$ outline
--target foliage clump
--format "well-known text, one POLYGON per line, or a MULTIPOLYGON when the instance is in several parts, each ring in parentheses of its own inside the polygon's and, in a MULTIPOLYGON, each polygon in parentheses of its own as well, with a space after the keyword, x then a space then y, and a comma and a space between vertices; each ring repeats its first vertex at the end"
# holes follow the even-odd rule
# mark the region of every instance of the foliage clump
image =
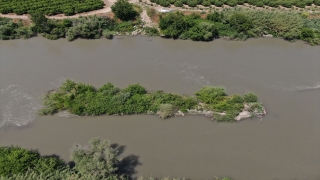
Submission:
POLYGON ((138 114, 147 113, 151 111, 155 113, 159 110, 160 104, 172 104, 173 108, 183 110, 190 109, 196 106, 197 100, 191 97, 185 96, 181 96, 169 93, 164 93, 163 91, 147 92, 145 88, 138 84, 130 85, 126 88, 122 89, 116 87, 110 83, 104 85, 100 88, 96 89, 92 86, 75 82, 70 80, 66 80, 57 91, 52 91, 47 93, 44 98, 44 103, 45 107, 40 111, 40 114, 52 114, 60 110, 67 110, 71 113, 83 116, 83 115, 122 114, 138 114))
POLYGON ((256 94, 252 93, 247 93, 249 94, 245 94, 244 97, 244 101, 247 102, 257 102, 258 100, 258 98, 256 94))
POLYGON ((117 150, 111 147, 109 142, 104 140, 104 141, 99 138, 94 138, 90 140, 91 149, 86 148, 82 148, 79 144, 74 145, 71 156, 71 160, 73 160, 75 164, 75 169, 81 174, 91 174, 95 176, 95 179, 105 179, 111 177, 115 175, 118 168, 117 166, 119 162, 118 155, 119 154, 117 150))
POLYGON ((264 11, 240 8, 234 8, 232 9, 225 9, 221 12, 214 12, 207 15, 206 19, 202 18, 197 14, 185 15, 180 12, 169 13, 161 16, 159 26, 163 35, 170 38, 190 39, 196 41, 209 41, 219 37, 224 37, 237 40, 245 40, 251 37, 260 37, 264 35, 271 35, 275 37, 281 37, 289 41, 293 41, 299 39, 309 42, 312 45, 320 45, 320 18, 308 18, 308 14, 292 12, 264 11))
POLYGON ((3 176, 7 176, 15 174, 24 173, 28 171, 29 170, 31 170, 35 172, 51 172, 58 168, 62 166, 63 162, 63 161, 58 158, 54 157, 42 157, 37 151, 31 150, 27 150, 23 148, 16 146, 13 146, 9 147, 0 147, 0 177, 3 176))
POLYGON ((173 105, 169 104, 160 104, 159 107, 159 111, 156 113, 158 114, 160 118, 165 119, 170 117, 174 115, 174 110, 173 105))
POLYGON ((195 93, 195 97, 184 95, 179 95, 170 93, 166 93, 162 91, 149 92, 142 86, 138 84, 134 84, 122 89, 119 88, 110 83, 104 85, 98 89, 90 85, 75 82, 67 79, 60 87, 58 90, 48 92, 44 97, 44 108, 40 110, 40 114, 46 115, 49 114, 53 114, 61 110, 66 110, 73 114, 82 116, 89 115, 99 115, 106 114, 110 115, 115 114, 119 115, 140 114, 153 114, 157 113, 161 118, 165 119, 171 117, 180 110, 182 112, 188 112, 195 109, 197 110, 212 111, 214 119, 218 121, 233 121, 238 114, 245 109, 246 104, 255 107, 257 102, 257 95, 250 93, 243 96, 237 95, 229 96, 225 93, 225 89, 221 87, 207 86, 204 87, 195 93))
POLYGON ((30 27, 23 25, 23 23, 21 20, 17 23, 13 22, 11 19, 0 17, 0 39, 3 40, 7 40, 23 38, 26 39, 31 37, 35 35, 34 34, 31 29, 30 27))
POLYGON ((133 20, 135 19, 138 14, 138 12, 134 10, 133 4, 129 3, 128 0, 119 0, 111 6, 112 11, 115 13, 116 17, 124 21, 133 20))
POLYGON ((195 93, 197 98, 203 102, 205 103, 212 104, 216 103, 224 98, 225 95, 226 97, 225 89, 221 87, 207 86, 205 86, 199 91, 195 93))

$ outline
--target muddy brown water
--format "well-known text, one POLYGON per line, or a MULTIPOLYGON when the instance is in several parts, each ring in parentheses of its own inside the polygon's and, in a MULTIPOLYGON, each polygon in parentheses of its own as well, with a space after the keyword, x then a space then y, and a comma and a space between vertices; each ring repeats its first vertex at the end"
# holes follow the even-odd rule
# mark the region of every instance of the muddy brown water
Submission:
POLYGON ((209 43, 201 42, 166 40, 167 39, 139 37, 108 40, 77 40, 71 43, 64 40, 51 41, 40 37, 27 40, 0 41, 0 145, 19 145, 23 147, 37 149, 44 155, 56 154, 68 161, 71 147, 75 142, 85 144, 92 137, 98 136, 122 147, 123 151, 121 155, 129 166, 125 171, 132 176, 173 177, 184 177, 192 179, 212 179, 216 176, 228 176, 238 180, 269 180, 278 179, 283 180, 302 179, 315 180, 320 178, 320 47, 313 47, 300 42, 291 43, 278 39, 252 39, 244 42, 217 40, 209 43), (235 123, 214 123, 201 116, 188 116, 162 120, 154 116, 143 115, 125 116, 76 117, 63 114, 52 116, 39 116, 36 112, 41 106, 40 97, 48 90, 55 88, 67 78, 80 82, 93 84, 98 87, 108 82, 123 88, 129 84, 138 83, 150 89, 160 89, 170 92, 186 94, 192 94, 205 85, 224 86, 230 94, 242 94, 255 91, 266 107, 269 114, 261 119, 250 119, 235 123))

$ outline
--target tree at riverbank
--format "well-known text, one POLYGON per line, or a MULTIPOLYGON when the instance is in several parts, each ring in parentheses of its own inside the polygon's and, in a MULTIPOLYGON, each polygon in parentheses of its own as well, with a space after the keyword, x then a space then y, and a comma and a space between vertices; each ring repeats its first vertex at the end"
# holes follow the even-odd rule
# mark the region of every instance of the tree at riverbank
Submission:
MULTIPOLYGON (((233 40, 244 40, 254 37, 279 37, 289 41, 302 40, 307 42, 312 45, 320 45, 320 17, 304 12, 285 12, 258 10, 239 8, 232 8, 226 9, 220 12, 215 12, 207 14, 194 13, 187 15, 181 12, 176 12, 164 14, 158 14, 154 12, 153 16, 159 16, 160 21, 159 26, 162 35, 168 38, 190 39, 196 41, 210 41, 220 37, 233 40)), ((143 22, 131 13, 133 5, 129 3, 129 8, 127 18, 135 18, 135 20, 130 20, 126 21, 115 18, 92 16, 81 17, 73 19, 65 19, 61 20, 47 19, 42 12, 38 11, 31 13, 31 18, 33 22, 31 25, 24 25, 20 23, 13 22, 5 18, 0 18, 0 38, 4 40, 22 38, 28 38, 40 33, 45 37, 53 40, 61 38, 67 38, 71 41, 77 38, 98 39, 102 36, 110 39, 117 34, 137 34, 143 31, 148 34, 153 35, 158 35, 158 29, 154 28, 143 28, 143 22)), ((119 13, 124 6, 118 6, 115 11, 119 13)), ((142 11, 137 7, 133 6, 135 12, 142 11)), ((129 2, 123 0, 124 5, 129 2)), ((120 17, 125 16, 117 15, 120 17)))
POLYGON ((142 114, 157 114, 162 118, 167 118, 172 116, 177 113, 179 114, 197 111, 203 112, 207 116, 217 121, 233 121, 244 110, 251 115, 248 117, 255 116, 264 115, 264 108, 258 101, 257 96, 251 93, 248 94, 243 97, 239 95, 229 96, 226 95, 224 88, 208 86, 204 87, 193 96, 179 95, 170 93, 166 93, 162 91, 148 92, 145 88, 138 84, 130 85, 127 88, 121 89, 110 83, 104 85, 98 89, 90 85, 78 83, 68 80, 62 84, 58 90, 50 91, 44 96, 44 103, 45 107, 39 113, 44 115, 56 113, 61 110, 66 110, 73 114, 82 116, 87 115, 101 115, 106 114, 111 115, 115 114, 119 115, 142 114))
MULTIPOLYGON (((130 169, 132 165, 132 159, 130 163, 126 163, 126 158, 120 159, 119 157, 120 151, 116 148, 111 146, 109 141, 103 140, 99 138, 94 138, 90 140, 90 148, 86 147, 84 148, 78 144, 74 145, 71 151, 72 166, 63 162, 58 156, 41 156, 37 151, 25 149, 17 146, 5 147, 0 147, 0 180, 60 180, 64 179, 81 180, 127 180, 132 179, 130 174, 125 174, 120 172, 122 168, 130 169)), ((155 178, 145 178, 141 177, 136 180, 155 180, 155 178)), ((180 180, 180 178, 165 178, 162 180, 180 180)), ((224 178, 222 179, 216 178, 216 180, 232 180, 229 178, 224 178)), ((139 163, 136 159, 134 163, 139 163)))
POLYGON ((116 17, 124 21, 133 20, 135 19, 138 14, 134 9, 133 6, 133 4, 129 3, 128 0, 119 0, 111 6, 112 11, 114 12, 116 17))
POLYGON ((35 35, 34 34, 29 26, 24 25, 22 21, 21 20, 17 22, 13 22, 11 19, 5 18, 0 17, 0 39, 3 40, 9 40, 22 38, 26 39, 31 37, 35 35))
POLYGON ((77 18, 69 19, 55 20, 57 19, 48 19, 41 11, 37 11, 31 14, 32 25, 30 27, 34 35, 35 34, 41 34, 45 37, 49 39, 54 40, 61 38, 66 38, 70 41, 74 40, 78 38, 91 39, 98 39, 104 36, 110 40, 115 32, 124 33, 130 32, 134 30, 134 26, 138 25, 142 22, 138 21, 122 21, 120 22, 115 19, 112 19, 108 17, 94 16, 86 16, 77 18))

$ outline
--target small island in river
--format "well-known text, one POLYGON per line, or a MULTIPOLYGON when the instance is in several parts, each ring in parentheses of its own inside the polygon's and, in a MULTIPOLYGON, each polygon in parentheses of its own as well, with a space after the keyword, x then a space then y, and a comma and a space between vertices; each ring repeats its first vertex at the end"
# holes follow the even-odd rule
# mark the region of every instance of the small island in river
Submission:
POLYGON ((145 88, 138 84, 129 85, 127 88, 121 89, 110 83, 104 85, 98 89, 90 85, 75 82, 71 80, 67 80, 56 90, 48 91, 44 97, 44 106, 39 113, 43 115, 54 114, 60 111, 66 110, 69 112, 80 116, 115 115, 146 114, 154 114, 164 119, 175 116, 183 116, 186 114, 201 114, 215 121, 225 121, 229 122, 236 121, 253 117, 261 117, 266 114, 265 109, 262 104, 258 99, 257 95, 250 93, 243 95, 227 95, 223 87, 206 86, 195 93, 195 96, 181 95, 170 93, 166 93, 161 90, 149 92, 145 88))

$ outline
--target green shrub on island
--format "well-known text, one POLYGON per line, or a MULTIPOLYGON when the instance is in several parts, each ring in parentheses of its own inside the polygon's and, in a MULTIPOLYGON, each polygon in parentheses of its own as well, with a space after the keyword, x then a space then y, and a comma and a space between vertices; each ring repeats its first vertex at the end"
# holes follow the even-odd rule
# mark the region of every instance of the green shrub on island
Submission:
POLYGON ((247 93, 249 94, 245 94, 244 97, 244 101, 247 102, 257 102, 258 100, 258 99, 257 95, 252 93, 247 93))
MULTIPOLYGON (((165 119, 171 117, 180 110, 182 112, 188 112, 193 110, 216 113, 220 115, 223 114, 223 117, 217 117, 217 121, 234 121, 238 114, 245 109, 244 103, 248 103, 257 102, 257 96, 252 93, 248 93, 243 97, 239 95, 229 96, 225 93, 225 89, 220 87, 206 86, 199 91, 195 93, 195 97, 184 95, 179 95, 160 91, 148 92, 145 88, 138 84, 129 85, 127 88, 121 89, 110 83, 108 83, 97 89, 90 85, 75 82, 67 79, 60 87, 58 90, 49 91, 44 98, 44 108, 40 110, 40 114, 45 115, 56 113, 61 110, 66 110, 73 114, 82 116, 89 115, 101 115, 106 114, 110 115, 151 114, 156 114, 165 119)), ((254 107, 253 110, 259 107, 254 107)))

